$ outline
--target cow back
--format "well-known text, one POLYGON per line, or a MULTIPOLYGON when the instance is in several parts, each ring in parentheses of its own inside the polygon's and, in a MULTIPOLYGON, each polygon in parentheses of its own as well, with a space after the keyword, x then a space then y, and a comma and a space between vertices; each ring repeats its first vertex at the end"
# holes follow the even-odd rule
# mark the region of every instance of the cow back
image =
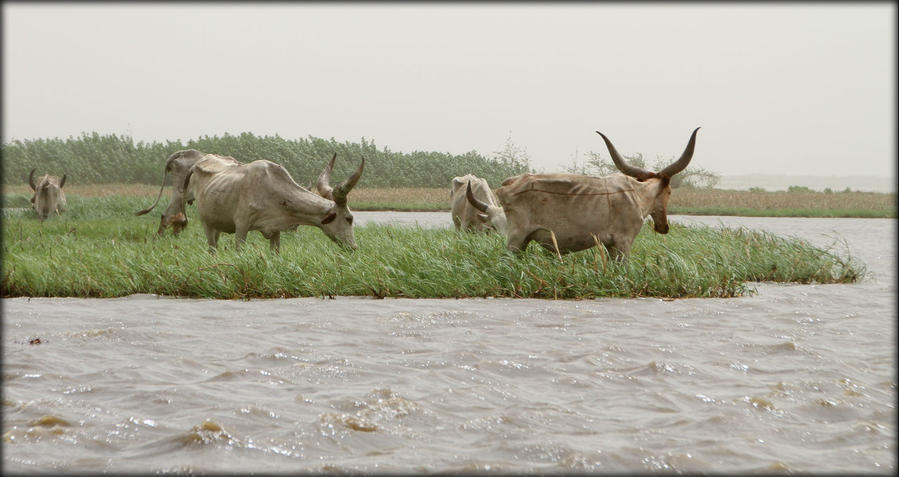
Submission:
POLYGON ((598 177, 559 173, 555 174, 525 174, 507 179, 502 187, 496 191, 499 201, 505 211, 510 232, 524 234, 540 229, 552 230, 557 238, 560 248, 576 250, 592 246, 594 234, 601 238, 618 233, 628 233, 641 223, 640 209, 634 190, 640 185, 636 180, 622 175, 598 177))

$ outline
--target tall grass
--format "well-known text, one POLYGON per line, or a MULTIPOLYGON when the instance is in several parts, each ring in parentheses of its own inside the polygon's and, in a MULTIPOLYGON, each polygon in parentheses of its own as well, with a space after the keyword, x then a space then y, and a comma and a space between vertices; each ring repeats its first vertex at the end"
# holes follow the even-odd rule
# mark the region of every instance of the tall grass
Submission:
POLYGON ((431 151, 395 152, 386 147, 378 149, 373 141, 362 138, 356 142, 317 138, 284 139, 279 136, 257 136, 251 133, 219 136, 205 136, 187 141, 141 142, 135 143, 129 136, 101 135, 95 132, 65 139, 16 140, 2 146, 3 184, 25 184, 30 170, 37 167, 39 173, 68 174, 67 184, 95 184, 128 183, 159 184, 165 159, 176 150, 191 148, 206 152, 232 156, 244 163, 264 158, 283 165, 299 184, 308 185, 317 178, 334 152, 338 154, 333 177, 338 180, 351 174, 364 156, 366 160, 365 171, 359 183, 360 187, 446 187, 454 176, 472 173, 485 178, 495 188, 507 177, 529 171, 527 159, 488 158, 474 151, 458 155, 431 151))
POLYGON ((458 233, 454 230, 372 225, 355 228, 359 250, 346 252, 312 226, 282 234, 281 255, 272 254, 260 233, 250 232, 246 248, 235 252, 233 235, 223 235, 218 253, 209 254, 201 227, 194 223, 179 236, 155 237, 156 221, 121 213, 137 208, 130 200, 100 197, 73 198, 72 213, 40 223, 29 214, 4 218, 1 296, 52 296, 113 297, 138 293, 217 298, 285 297, 347 295, 382 297, 527 297, 569 299, 604 297, 733 297, 753 292, 747 282, 851 283, 865 275, 865 268, 843 251, 823 250, 800 240, 747 230, 673 225, 668 235, 653 234, 648 225, 636 239, 630 259, 624 263, 612 261, 601 247, 558 257, 534 244, 520 256, 507 251, 499 235, 458 233))

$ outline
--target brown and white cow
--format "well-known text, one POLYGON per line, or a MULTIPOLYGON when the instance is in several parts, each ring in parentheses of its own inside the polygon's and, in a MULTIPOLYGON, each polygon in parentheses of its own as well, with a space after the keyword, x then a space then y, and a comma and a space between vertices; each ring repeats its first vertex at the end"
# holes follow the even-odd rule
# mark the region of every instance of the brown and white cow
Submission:
POLYGON ((245 164, 228 157, 208 155, 195 163, 187 173, 182 186, 182 193, 193 198, 211 250, 216 249, 220 232, 235 233, 236 248, 241 248, 249 231, 258 230, 269 240, 271 249, 277 253, 280 246, 280 231, 295 230, 300 224, 318 227, 334 242, 353 249, 357 248, 353 230, 353 216, 347 205, 347 195, 361 177, 364 165, 364 157, 358 168, 347 180, 333 189, 329 183, 337 153, 323 171, 311 191, 297 184, 283 166, 266 160, 259 160, 245 164))
POLYGON ((693 156, 698 128, 695 128, 680 158, 660 171, 652 172, 627 164, 621 157, 607 137, 598 131, 607 145, 613 162, 622 173, 604 177, 595 177, 565 173, 543 174, 523 174, 506 179, 496 192, 507 219, 507 248, 514 251, 523 251, 531 240, 536 241, 549 250, 567 253, 586 249, 602 243, 613 257, 620 259, 628 256, 633 241, 641 229, 645 218, 652 216, 655 231, 664 234, 668 232, 667 205, 671 192, 670 179, 688 165, 693 156))
POLYGON ((138 216, 148 213, 157 205, 164 189, 167 176, 172 175, 172 192, 169 205, 162 214, 157 234, 162 235, 168 226, 172 226, 173 234, 178 235, 188 224, 185 209, 185 204, 192 203, 194 197, 184 194, 180 189, 189 170, 195 163, 207 155, 195 149, 179 150, 170 155, 165 163, 162 184, 155 202, 147 208, 134 213, 138 216))
POLYGON ((34 173, 36 169, 32 169, 28 177, 29 185, 34 192, 31 200, 32 206, 42 223, 47 218, 54 212, 58 215, 65 211, 67 204, 66 198, 63 189, 67 176, 64 174, 61 179, 57 176, 46 174, 39 177, 35 182, 34 173))

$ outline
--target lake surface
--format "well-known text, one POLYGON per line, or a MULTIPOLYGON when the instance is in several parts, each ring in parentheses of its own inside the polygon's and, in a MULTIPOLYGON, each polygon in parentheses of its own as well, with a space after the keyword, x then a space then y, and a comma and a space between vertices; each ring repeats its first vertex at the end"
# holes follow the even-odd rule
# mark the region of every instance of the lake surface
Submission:
MULTIPOLYGON (((16 298, 3 300, 3 471, 14 472, 326 472, 341 471, 388 472, 853 472, 896 473, 896 219, 816 219, 671 216, 670 221, 767 230, 847 252, 867 265, 870 276, 854 285, 802 285, 754 284, 755 295, 731 299, 604 299, 573 301, 522 299, 378 299, 351 297, 237 301, 184 299, 142 295, 116 299, 16 298)), ((449 213, 355 212, 357 224, 384 222, 431 227, 450 226, 449 213)))

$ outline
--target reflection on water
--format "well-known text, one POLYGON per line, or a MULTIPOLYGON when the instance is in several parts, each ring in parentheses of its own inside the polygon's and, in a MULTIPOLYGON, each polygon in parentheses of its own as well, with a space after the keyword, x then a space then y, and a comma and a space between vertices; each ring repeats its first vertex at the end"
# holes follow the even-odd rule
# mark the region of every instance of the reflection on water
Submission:
MULTIPOLYGON (((604 299, 576 301, 521 299, 378 299, 352 297, 235 301, 168 298, 142 295, 116 299, 9 299, 3 301, 3 459, 5 471, 219 472, 223 471, 510 472, 539 471, 637 472, 658 470, 681 472, 896 472, 895 324, 896 320, 896 221, 892 219, 773 219, 677 216, 671 222, 750 227, 805 238, 822 247, 842 243, 872 271, 870 278, 853 285, 756 285, 757 295, 732 299, 604 299)), ((428 227, 450 226, 449 213, 357 213, 358 224, 385 220, 428 227)))

